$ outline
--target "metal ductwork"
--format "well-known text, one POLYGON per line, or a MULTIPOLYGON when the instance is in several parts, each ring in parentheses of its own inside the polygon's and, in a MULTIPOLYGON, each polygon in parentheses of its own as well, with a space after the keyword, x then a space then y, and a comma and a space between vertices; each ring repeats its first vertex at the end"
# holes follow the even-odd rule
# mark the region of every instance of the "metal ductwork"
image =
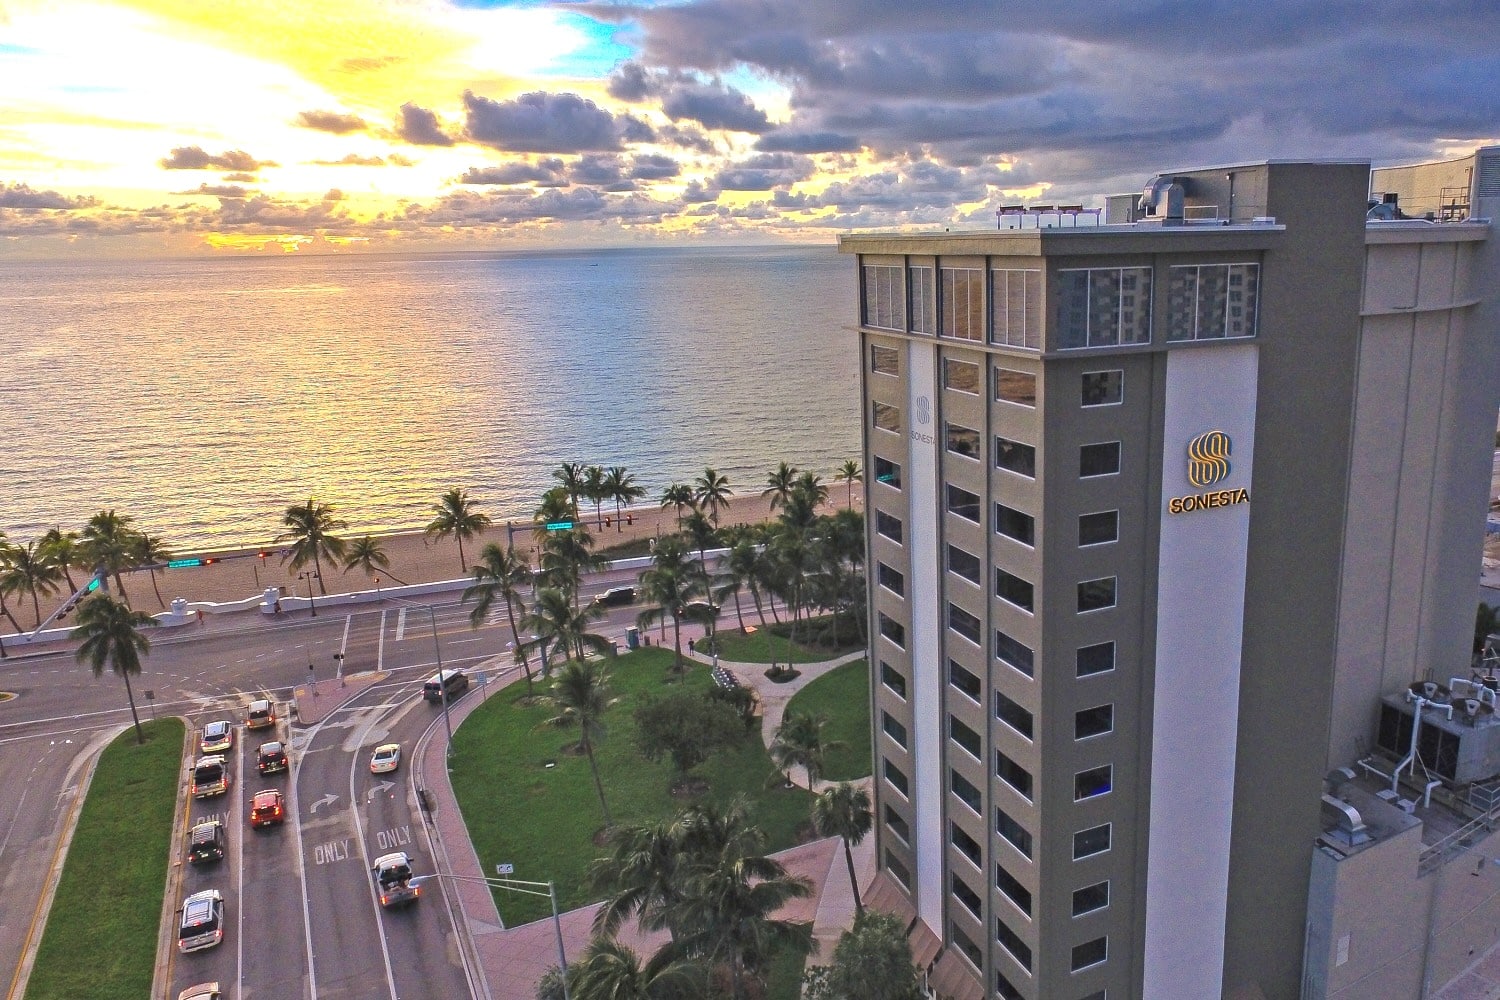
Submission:
POLYGON ((1140 208, 1142 217, 1168 223, 1182 223, 1184 218, 1184 198, 1185 194, 1183 186, 1177 179, 1166 175, 1157 175, 1148 182, 1140 199, 1140 208))

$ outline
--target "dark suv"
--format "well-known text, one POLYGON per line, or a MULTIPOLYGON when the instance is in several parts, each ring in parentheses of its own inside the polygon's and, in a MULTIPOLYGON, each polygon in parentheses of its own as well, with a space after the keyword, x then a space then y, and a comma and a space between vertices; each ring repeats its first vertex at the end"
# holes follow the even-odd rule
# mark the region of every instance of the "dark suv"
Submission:
POLYGON ((219 820, 209 820, 193 826, 189 834, 188 861, 192 864, 203 864, 215 862, 225 857, 226 840, 223 825, 219 820))
POLYGON ((257 768, 262 775, 287 771, 289 766, 287 753, 284 744, 278 741, 271 741, 260 745, 257 757, 257 768))

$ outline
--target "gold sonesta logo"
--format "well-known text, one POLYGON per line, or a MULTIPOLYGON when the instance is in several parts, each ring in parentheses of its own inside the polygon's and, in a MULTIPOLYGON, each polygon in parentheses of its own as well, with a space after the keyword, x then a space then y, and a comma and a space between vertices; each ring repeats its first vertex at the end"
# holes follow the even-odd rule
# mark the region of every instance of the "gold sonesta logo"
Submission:
MULTIPOLYGON (((1187 478, 1191 485, 1201 488, 1220 482, 1228 477, 1232 469, 1229 459, 1232 452, 1232 439, 1220 429, 1201 433, 1187 443, 1187 478)), ((1170 498, 1168 504, 1168 513, 1177 514, 1247 503, 1251 498, 1246 488, 1236 488, 1170 498)))

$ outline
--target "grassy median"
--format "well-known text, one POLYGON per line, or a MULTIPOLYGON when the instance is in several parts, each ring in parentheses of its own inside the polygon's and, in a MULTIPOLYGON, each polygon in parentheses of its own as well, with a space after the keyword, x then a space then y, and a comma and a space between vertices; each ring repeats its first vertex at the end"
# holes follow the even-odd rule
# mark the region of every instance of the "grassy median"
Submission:
MULTIPOLYGON (((499 863, 514 864, 515 878, 556 883, 559 906, 566 911, 596 899, 583 884, 584 869, 603 852, 594 839, 604 824, 586 759, 571 752, 578 731, 538 727, 554 713, 545 704, 517 705, 526 690, 519 683, 493 695, 453 735, 452 781, 471 837, 486 875, 499 863)), ((811 799, 805 790, 766 786, 775 769, 757 732, 749 732, 738 746, 716 755, 691 773, 708 784, 700 799, 673 797, 671 763, 645 761, 636 748, 633 709, 647 693, 676 690, 664 681, 673 658, 670 650, 651 648, 620 656, 611 666, 611 687, 618 702, 606 716, 607 735, 596 750, 606 797, 616 824, 641 824, 668 816, 696 800, 722 804, 739 792, 752 798, 755 820, 768 837, 768 850, 777 851, 795 845, 799 826, 807 821, 811 799)), ((508 927, 549 915, 547 900, 498 891, 497 902, 508 927)), ((685 679, 690 687, 708 687, 708 669, 696 664, 685 679)))
POLYGON ((30 1000, 113 1000, 150 995, 156 956, 159 924, 171 848, 171 834, 182 767, 184 724, 176 718, 143 723, 146 743, 138 746, 134 729, 128 729, 105 749, 94 774, 74 834, 25 995, 30 1000))
POLYGON ((870 716, 869 711, 870 688, 868 660, 861 659, 840 666, 810 682, 788 702, 786 713, 801 711, 826 714, 830 721, 823 733, 828 740, 840 742, 844 745, 828 753, 823 778, 830 781, 852 780, 869 776, 872 772, 870 716))
MULTIPOLYGON (((756 663, 789 662, 796 663, 806 663, 826 661, 865 648, 846 621, 842 634, 834 635, 832 616, 820 616, 799 623, 796 629, 796 643, 791 643, 792 627, 790 622, 772 623, 762 627, 751 609, 746 607, 745 622, 753 631, 740 633, 731 602, 721 614, 717 636, 721 659, 733 662, 756 663)), ((665 645, 671 646, 671 631, 669 621, 665 645)))

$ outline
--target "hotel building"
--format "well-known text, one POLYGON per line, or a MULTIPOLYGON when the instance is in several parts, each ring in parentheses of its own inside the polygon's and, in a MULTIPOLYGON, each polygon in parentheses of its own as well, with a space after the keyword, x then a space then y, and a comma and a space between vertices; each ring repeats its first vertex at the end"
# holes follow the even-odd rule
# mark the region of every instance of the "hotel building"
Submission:
POLYGON ((1470 678, 1477 573, 1500 381, 1500 251, 1487 218, 1500 215, 1500 148, 1484 148, 1463 160, 1373 172, 1367 162, 1280 162, 1163 172, 1138 196, 1111 197, 1100 225, 1082 225, 1078 207, 1003 211, 998 230, 844 236, 839 249, 858 259, 869 569, 877 875, 872 904, 907 916, 915 955, 943 996, 1067 1000, 1425 996, 1500 937, 1500 867, 1467 876, 1500 848, 1484 841, 1500 800, 1472 794, 1500 771, 1500 723, 1494 763, 1453 767, 1489 729, 1495 697, 1448 680, 1470 678))

